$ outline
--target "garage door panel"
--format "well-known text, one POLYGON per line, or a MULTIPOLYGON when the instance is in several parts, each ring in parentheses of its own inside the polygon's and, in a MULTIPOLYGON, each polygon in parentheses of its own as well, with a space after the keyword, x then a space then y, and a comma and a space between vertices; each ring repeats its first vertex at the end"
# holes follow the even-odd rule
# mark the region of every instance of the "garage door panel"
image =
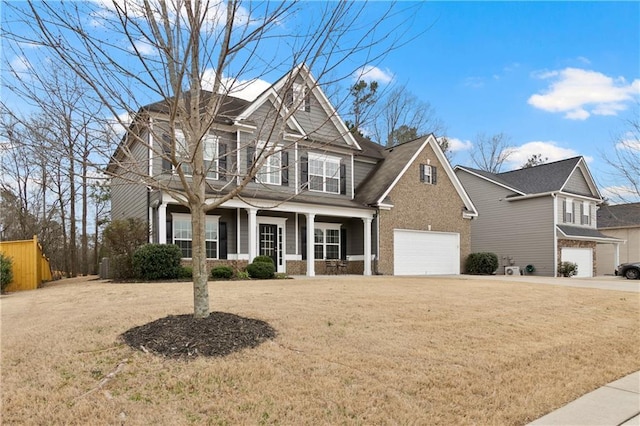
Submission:
POLYGON ((561 248, 561 262, 572 262, 578 264, 578 270, 577 277, 593 277, 593 250, 590 248, 561 248))
POLYGON ((394 275, 433 275, 460 274, 460 267, 459 234, 410 230, 394 230, 394 275))

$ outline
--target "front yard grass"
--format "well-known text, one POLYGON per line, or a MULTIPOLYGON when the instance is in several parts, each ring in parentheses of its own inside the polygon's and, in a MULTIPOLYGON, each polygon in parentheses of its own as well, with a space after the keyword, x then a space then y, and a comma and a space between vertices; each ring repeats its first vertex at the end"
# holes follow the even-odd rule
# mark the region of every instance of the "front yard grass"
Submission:
POLYGON ((296 424, 525 424, 604 384, 640 369, 640 306, 637 293, 598 290, 468 279, 365 277, 342 277, 294 280, 210 282, 211 309, 266 321, 277 331, 276 339, 222 358, 199 358, 189 361, 162 358, 130 348, 117 337, 129 329, 163 317, 192 312, 192 289, 190 283, 116 284, 95 281, 53 285, 40 290, 10 294, 0 298, 2 326, 1 334, 2 424, 296 424))

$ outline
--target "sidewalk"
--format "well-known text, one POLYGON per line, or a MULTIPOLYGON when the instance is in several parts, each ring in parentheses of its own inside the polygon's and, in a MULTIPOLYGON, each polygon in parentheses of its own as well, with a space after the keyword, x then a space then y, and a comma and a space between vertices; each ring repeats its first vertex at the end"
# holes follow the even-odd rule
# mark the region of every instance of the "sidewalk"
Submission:
POLYGON ((535 426, 545 425, 550 426, 580 425, 609 426, 640 426, 640 370, 622 378, 585 395, 559 409, 548 414, 528 424, 535 426))

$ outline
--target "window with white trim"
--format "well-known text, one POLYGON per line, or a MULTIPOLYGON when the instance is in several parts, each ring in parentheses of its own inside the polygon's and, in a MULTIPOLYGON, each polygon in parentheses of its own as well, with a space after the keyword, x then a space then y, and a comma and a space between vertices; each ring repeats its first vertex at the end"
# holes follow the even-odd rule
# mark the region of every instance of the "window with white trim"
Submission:
MULTIPOLYGON (((191 215, 187 214, 173 214, 172 224, 173 244, 177 245, 181 249, 183 258, 192 258, 193 251, 192 248, 192 232, 191 215)), ((218 259, 218 228, 219 216, 207 216, 205 227, 205 243, 206 257, 209 259, 218 259)))
MULTIPOLYGON (((280 185, 282 184, 282 151, 275 148, 274 152, 265 159, 262 166, 256 175, 256 181, 267 184, 280 185)), ((261 152, 269 152, 273 145, 273 143, 267 143, 263 141, 259 141, 256 156, 261 152)))
POLYGON ((340 158, 310 153, 308 159, 308 184, 309 190, 314 191, 340 194, 340 158))
MULTIPOLYGON (((207 135, 202 140, 204 165, 206 172, 206 178, 218 179, 218 153, 219 137, 214 135, 207 135)), ((180 159, 186 162, 190 161, 188 146, 183 132, 177 129, 176 134, 176 156, 180 159)), ((192 175, 192 165, 187 163, 182 163, 183 172, 187 175, 192 175)))
POLYGON ((316 223, 314 231, 314 257, 318 260, 340 259, 340 235, 341 233, 339 224, 328 224, 316 223))
POLYGON ((567 223, 574 223, 573 212, 573 200, 570 198, 568 198, 564 200, 564 222, 567 223))
POLYGON ((304 84, 298 83, 294 83, 290 90, 290 95, 287 96, 287 101, 288 107, 292 105, 299 111, 311 112, 310 92, 309 88, 304 84))
POLYGON ((582 202, 581 209, 581 224, 586 225, 590 225, 591 223, 591 206, 589 202, 585 200, 585 201, 582 202))

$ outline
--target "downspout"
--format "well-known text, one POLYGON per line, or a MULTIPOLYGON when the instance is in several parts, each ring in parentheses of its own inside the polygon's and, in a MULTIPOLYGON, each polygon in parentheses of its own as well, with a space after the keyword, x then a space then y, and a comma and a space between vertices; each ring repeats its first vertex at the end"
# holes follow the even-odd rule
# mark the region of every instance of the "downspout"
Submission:
POLYGON ((378 264, 379 266, 380 252, 380 227, 379 220, 380 214, 379 216, 380 209, 381 208, 377 207, 376 212, 374 216, 376 223, 376 250, 374 266, 374 274, 376 275, 380 275, 378 264))
POLYGON ((552 266, 553 268, 553 276, 557 277, 558 253, 558 247, 557 228, 558 212, 557 193, 553 192, 551 194, 553 201, 553 239, 554 243, 553 258, 554 261, 552 266))

